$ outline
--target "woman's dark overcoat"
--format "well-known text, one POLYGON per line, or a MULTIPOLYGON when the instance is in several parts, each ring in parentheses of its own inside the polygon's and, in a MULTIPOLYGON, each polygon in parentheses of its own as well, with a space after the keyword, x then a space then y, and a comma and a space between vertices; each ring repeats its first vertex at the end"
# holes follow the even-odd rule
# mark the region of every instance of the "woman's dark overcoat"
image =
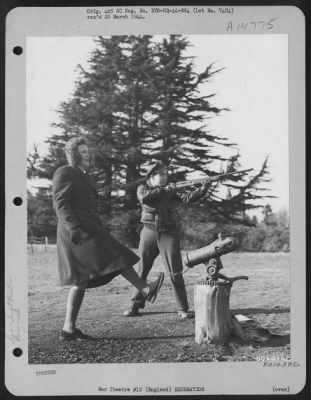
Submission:
POLYGON ((64 166, 57 169, 53 177, 53 203, 58 219, 57 233, 58 267, 60 285, 78 284, 86 280, 88 281, 88 287, 93 287, 108 283, 112 279, 124 269, 137 263, 139 259, 134 253, 111 236, 102 226, 97 211, 97 196, 96 183, 93 178, 78 168, 70 166, 64 166), (70 229, 80 226, 90 236, 81 244, 73 244, 70 237, 70 229))

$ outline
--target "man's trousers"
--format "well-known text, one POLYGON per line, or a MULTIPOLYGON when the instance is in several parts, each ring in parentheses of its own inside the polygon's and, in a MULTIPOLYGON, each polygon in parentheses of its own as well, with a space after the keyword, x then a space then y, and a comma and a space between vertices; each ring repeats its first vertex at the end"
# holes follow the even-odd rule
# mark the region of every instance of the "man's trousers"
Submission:
MULTIPOLYGON (((144 227, 141 232, 140 236, 139 253, 140 260, 139 263, 138 274, 145 282, 157 256, 160 254, 162 260, 168 274, 173 274, 177 272, 182 272, 183 266, 181 256, 179 240, 177 231, 159 232, 150 228, 144 227)), ((173 288, 174 294, 177 304, 178 310, 188 311, 189 306, 188 305, 187 295, 184 281, 182 273, 169 277, 173 288)), ((131 299, 132 305, 138 308, 144 308, 145 301, 140 292, 135 289, 131 299)))

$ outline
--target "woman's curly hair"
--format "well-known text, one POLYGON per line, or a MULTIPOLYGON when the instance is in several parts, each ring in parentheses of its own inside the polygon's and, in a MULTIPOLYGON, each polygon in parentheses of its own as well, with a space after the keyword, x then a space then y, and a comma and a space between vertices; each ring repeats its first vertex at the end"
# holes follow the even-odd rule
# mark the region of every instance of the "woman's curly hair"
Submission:
POLYGON ((81 156, 78 151, 78 146, 81 145, 87 145, 87 144, 86 140, 82 137, 73 137, 66 143, 65 148, 65 152, 67 160, 69 164, 70 165, 76 167, 81 161, 81 156))

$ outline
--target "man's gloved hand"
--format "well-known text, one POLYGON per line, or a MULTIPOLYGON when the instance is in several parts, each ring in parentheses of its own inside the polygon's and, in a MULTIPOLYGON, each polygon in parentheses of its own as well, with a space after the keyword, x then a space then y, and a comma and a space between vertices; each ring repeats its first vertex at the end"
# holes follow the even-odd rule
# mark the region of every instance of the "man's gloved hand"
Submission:
POLYGON ((201 183, 201 187, 200 188, 205 191, 207 190, 210 185, 211 181, 210 178, 209 180, 207 177, 205 181, 201 183))
POLYGON ((175 193, 176 189, 176 185, 173 183, 172 183, 168 184, 168 185, 164 187, 166 193, 175 193))
POLYGON ((70 235, 71 241, 75 244, 82 244, 82 242, 88 238, 88 234, 82 229, 80 227, 76 227, 70 230, 70 235))

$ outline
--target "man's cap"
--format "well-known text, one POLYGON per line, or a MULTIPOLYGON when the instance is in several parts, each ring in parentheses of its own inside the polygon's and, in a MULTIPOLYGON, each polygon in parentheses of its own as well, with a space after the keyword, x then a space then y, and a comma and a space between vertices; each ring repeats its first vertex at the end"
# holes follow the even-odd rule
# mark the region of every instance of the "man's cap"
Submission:
POLYGON ((162 161, 158 161, 150 167, 147 172, 145 176, 146 180, 147 179, 152 175, 156 173, 165 168, 168 168, 168 165, 162 161))

